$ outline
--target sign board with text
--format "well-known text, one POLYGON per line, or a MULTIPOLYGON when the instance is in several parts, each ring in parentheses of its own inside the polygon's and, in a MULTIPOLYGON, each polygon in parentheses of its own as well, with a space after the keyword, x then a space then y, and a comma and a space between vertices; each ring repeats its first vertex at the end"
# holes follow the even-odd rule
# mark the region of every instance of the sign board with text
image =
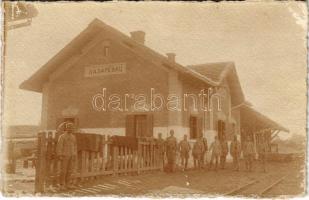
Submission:
POLYGON ((85 77, 95 77, 108 75, 117 74, 121 74, 126 73, 126 64, 124 63, 113 63, 109 64, 95 65, 93 66, 85 67, 85 77))

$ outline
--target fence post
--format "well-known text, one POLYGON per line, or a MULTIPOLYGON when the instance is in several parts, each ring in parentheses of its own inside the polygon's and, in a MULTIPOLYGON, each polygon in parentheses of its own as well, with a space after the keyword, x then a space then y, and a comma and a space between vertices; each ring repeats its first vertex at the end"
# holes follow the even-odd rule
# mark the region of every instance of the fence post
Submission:
POLYGON ((118 160, 119 162, 118 155, 118 147, 115 145, 113 145, 113 175, 115 175, 117 173, 118 169, 118 160))
POLYGON ((151 139, 150 144, 150 164, 152 169, 155 169, 154 160, 154 153, 153 142, 151 139))
POLYGON ((112 153, 111 146, 112 146, 111 142, 111 138, 108 134, 107 138, 106 149, 106 169, 107 171, 110 170, 113 164, 112 158, 113 159, 111 155, 112 153))
POLYGON ((47 135, 46 148, 46 175, 48 183, 49 184, 51 183, 50 176, 51 165, 53 150, 53 136, 51 131, 49 131, 47 135))
POLYGON ((35 175, 35 193, 43 193, 44 191, 45 180, 46 154, 46 132, 39 132, 38 135, 38 141, 37 146, 38 144, 37 153, 37 164, 35 170, 36 170, 35 175))
POLYGON ((103 135, 101 139, 102 139, 102 146, 101 151, 102 159, 101 170, 102 172, 105 171, 105 164, 106 160, 105 153, 106 151, 105 150, 106 146, 108 149, 108 146, 105 135, 103 135))
POLYGON ((138 137, 138 142, 137 157, 137 173, 139 176, 140 172, 140 168, 141 154, 141 147, 140 140, 138 137))
POLYGON ((83 149, 83 151, 81 151, 81 168, 80 173, 81 181, 84 181, 85 179, 85 177, 84 177, 87 171, 86 168, 86 153, 83 149))

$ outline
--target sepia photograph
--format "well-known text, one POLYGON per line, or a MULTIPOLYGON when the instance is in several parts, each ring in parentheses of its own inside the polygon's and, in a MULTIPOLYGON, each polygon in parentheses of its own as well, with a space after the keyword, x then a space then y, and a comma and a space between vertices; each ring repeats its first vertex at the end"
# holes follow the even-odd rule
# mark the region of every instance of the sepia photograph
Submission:
POLYGON ((194 198, 228 197, 247 198, 285 198, 304 197, 307 192, 307 172, 306 168, 307 146, 307 31, 308 15, 306 1, 177 2, 88 2, 49 2, 3 1, 2 6, 1 113, 1 193, 5 197, 99 197, 194 198))

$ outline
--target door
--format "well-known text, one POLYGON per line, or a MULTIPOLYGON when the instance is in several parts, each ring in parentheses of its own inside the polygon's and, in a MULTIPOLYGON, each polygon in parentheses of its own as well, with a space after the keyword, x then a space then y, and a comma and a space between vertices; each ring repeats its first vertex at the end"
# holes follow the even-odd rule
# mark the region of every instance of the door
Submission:
POLYGON ((221 120, 218 120, 218 124, 217 128, 218 126, 217 132, 218 130, 218 139, 221 140, 224 138, 222 137, 226 137, 225 132, 225 122, 221 120))
POLYGON ((138 137, 146 137, 148 135, 147 132, 147 120, 146 115, 135 115, 135 136, 138 137))
POLYGON ((129 114, 131 115, 127 115, 126 120, 126 136, 137 137, 152 137, 153 135, 153 118, 152 114, 141 114, 133 115, 129 114))

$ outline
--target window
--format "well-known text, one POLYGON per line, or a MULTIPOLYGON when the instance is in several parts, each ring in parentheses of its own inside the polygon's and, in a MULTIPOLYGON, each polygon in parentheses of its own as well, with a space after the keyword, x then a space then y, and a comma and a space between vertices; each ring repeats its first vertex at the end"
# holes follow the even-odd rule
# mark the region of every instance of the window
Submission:
POLYGON ((195 116, 190 116, 190 139, 197 139, 198 135, 198 118, 195 116))
POLYGON ((109 46, 104 46, 104 55, 105 57, 109 55, 109 46))
POLYGON ((105 40, 105 42, 104 40, 102 46, 103 44, 103 56, 106 56, 104 57, 109 56, 110 52, 110 46, 111 44, 109 40, 105 40))

